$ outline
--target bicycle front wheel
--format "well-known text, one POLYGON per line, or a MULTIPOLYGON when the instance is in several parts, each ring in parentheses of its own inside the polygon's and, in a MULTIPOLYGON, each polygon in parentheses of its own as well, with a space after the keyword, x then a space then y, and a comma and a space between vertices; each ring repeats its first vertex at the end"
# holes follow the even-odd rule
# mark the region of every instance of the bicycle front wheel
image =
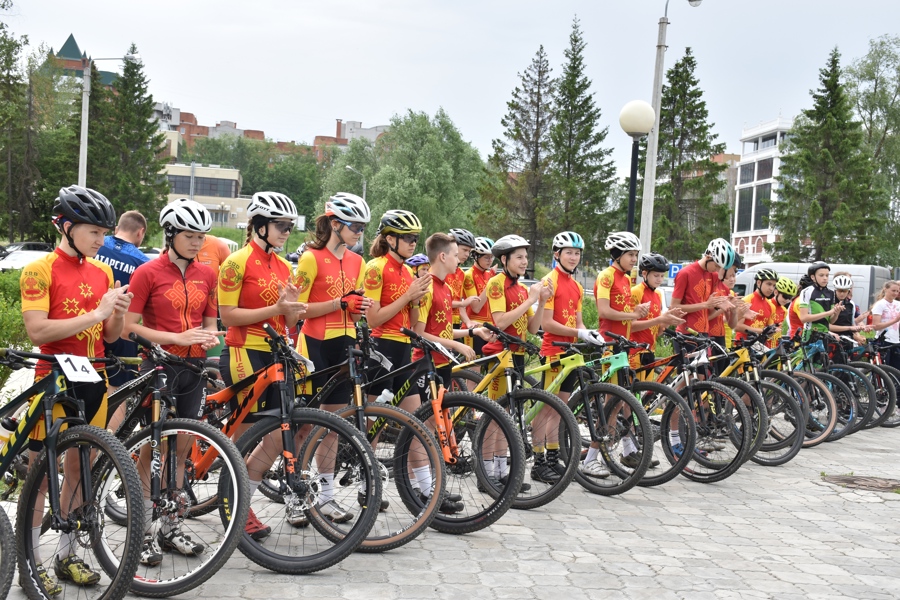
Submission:
POLYGON ((689 463, 682 472, 683 477, 702 483, 712 483, 724 480, 736 472, 743 463, 752 443, 752 430, 750 413, 743 401, 733 389, 708 381, 695 381, 681 392, 691 407, 696 425, 698 438, 698 443, 689 463))
POLYGON ((805 437, 804 412, 794 396, 784 388, 770 381, 759 381, 760 391, 766 406, 768 421, 768 427, 763 444, 759 451, 751 458, 755 463, 766 466, 777 466, 785 464, 794 458, 800 452, 805 437))
MULTIPOLYGON (((438 513, 430 526, 443 533, 462 534, 480 530, 497 521, 512 505, 523 484, 525 460, 522 439, 508 414, 495 402, 468 392, 446 392, 443 396, 439 418, 450 423, 451 462, 444 462, 448 494, 460 497, 455 511, 438 513)), ((415 416, 432 427, 435 419, 432 403, 426 402, 416 411, 415 416)))
POLYGON ((296 448, 294 465, 283 459, 281 418, 263 417, 239 439, 238 450, 245 459, 252 478, 255 472, 283 497, 283 503, 274 503, 262 494, 252 496, 248 526, 238 547, 251 560, 268 569, 284 574, 306 574, 325 569, 344 559, 361 545, 371 530, 378 515, 382 491, 382 482, 373 449, 357 429, 338 416, 318 409, 298 408, 292 412, 289 426, 296 448), (292 466, 297 477, 289 479, 288 471, 292 466))
POLYGON ((837 377, 849 388, 855 399, 858 410, 856 417, 850 426, 850 434, 856 433, 868 424, 874 416, 877 403, 877 396, 875 388, 865 374, 857 368, 844 364, 831 364, 824 371, 837 377))
POLYGON ((888 375, 886 371, 879 366, 864 362, 851 362, 850 365, 858 369, 867 376, 875 391, 875 409, 872 418, 864 427, 868 429, 881 426, 894 411, 897 401, 897 392, 892 377, 888 375))
POLYGON ((56 465, 50 466, 45 448, 30 469, 19 499, 17 514, 17 554, 20 583, 30 599, 45 599, 53 596, 104 600, 118 600, 124 596, 133 580, 140 557, 143 532, 143 508, 140 480, 134 462, 121 443, 108 432, 93 426, 82 425, 69 428, 58 437, 56 452, 68 472, 60 472, 56 465), (47 497, 48 480, 51 476, 59 479, 61 512, 57 520, 50 515, 49 528, 35 539, 35 534, 50 511, 50 503, 47 497), (92 573, 93 584, 87 587, 74 583, 57 556, 64 555, 67 561, 82 561, 92 573), (126 515, 125 524, 120 525, 104 518, 105 505, 114 497, 126 515), (50 589, 38 574, 45 569, 50 575, 48 581, 56 580, 55 589, 50 589), (106 466, 101 469, 90 469, 91 459, 106 466))
MULTIPOLYGON (((134 592, 147 597, 166 597, 182 593, 197 587, 215 574, 229 558, 239 542, 249 512, 249 485, 245 465, 234 443, 220 431, 203 422, 187 419, 168 419, 161 426, 161 462, 158 466, 161 485, 161 506, 154 521, 152 511, 145 511, 145 534, 154 537, 162 550, 157 560, 144 561, 139 568, 131 587, 134 592), (214 468, 201 473, 196 470, 196 461, 208 453, 215 453, 214 468), (187 458, 182 469, 176 454, 186 445, 187 458), (183 551, 188 548, 176 540, 190 537, 191 545, 189 554, 183 551), (173 481, 177 487, 173 490, 168 483, 173 481)), ((125 445, 131 455, 140 457, 138 467, 145 499, 149 502, 151 470, 158 467, 151 462, 152 437, 150 427, 146 427, 130 438, 125 445)))
POLYGON ((654 438, 649 418, 641 403, 631 394, 621 387, 604 383, 593 383, 575 392, 569 400, 569 405, 579 425, 582 451, 587 454, 574 479, 587 490, 593 493, 607 496, 621 494, 638 484, 646 473, 653 459, 654 438), (591 431, 591 420, 596 437, 591 431), (595 460, 598 464, 592 465, 595 460))
POLYGON ((750 414, 751 436, 751 445, 744 460, 750 460, 762 447, 768 431, 768 416, 766 406, 760 393, 756 387, 747 381, 730 377, 717 377, 711 380, 735 391, 738 397, 742 399, 750 414))
POLYGON ((828 387, 818 378, 808 373, 801 371, 792 371, 791 376, 801 387, 809 401, 809 407, 805 429, 805 438, 803 444, 804 448, 814 447, 826 441, 828 437, 834 429, 837 423, 837 407, 834 397, 828 387))
POLYGON ((646 487, 660 485, 669 481, 675 477, 684 469, 693 453, 696 445, 697 435, 692 413, 685 399, 672 388, 658 383, 645 381, 635 381, 632 385, 632 391, 637 394, 648 415, 654 435, 654 457, 658 457, 659 464, 654 465, 653 461, 639 484, 646 487))
POLYGON ((15 569, 16 563, 16 540, 13 529, 6 511, 0 508, 0 598, 6 598, 10 590, 15 569))

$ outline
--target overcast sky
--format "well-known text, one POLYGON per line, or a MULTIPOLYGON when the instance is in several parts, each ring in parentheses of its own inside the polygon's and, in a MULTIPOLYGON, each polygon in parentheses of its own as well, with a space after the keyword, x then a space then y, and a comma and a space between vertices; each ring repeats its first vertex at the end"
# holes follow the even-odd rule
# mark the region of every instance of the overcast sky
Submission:
MULTIPOLYGON (((387 124, 392 115, 410 110, 432 113, 442 106, 463 134, 486 158, 493 139, 502 135, 501 120, 512 91, 540 45, 545 47, 556 75, 560 73, 573 17, 578 15, 587 45, 585 61, 619 173, 627 173, 631 141, 618 126, 618 113, 625 103, 636 98, 650 101, 659 17, 663 15, 665 0, 446 1, 424 0, 272 0, 104 1, 19 0, 4 19, 16 34, 28 34, 33 47, 43 42, 58 50, 70 33, 92 57, 120 56, 135 42, 141 54, 154 98, 195 114, 201 125, 229 119, 242 128, 264 130, 268 138, 311 143, 315 135, 334 135, 336 119, 362 121, 364 127, 387 124)), ((811 105, 810 93, 832 47, 839 46, 845 64, 866 53, 871 37, 900 34, 900 2, 893 0, 705 0, 695 9, 685 0, 670 0, 666 63, 667 70, 692 46, 698 63, 697 73, 715 131, 729 152, 739 153, 741 129, 781 116, 788 117, 811 105)))

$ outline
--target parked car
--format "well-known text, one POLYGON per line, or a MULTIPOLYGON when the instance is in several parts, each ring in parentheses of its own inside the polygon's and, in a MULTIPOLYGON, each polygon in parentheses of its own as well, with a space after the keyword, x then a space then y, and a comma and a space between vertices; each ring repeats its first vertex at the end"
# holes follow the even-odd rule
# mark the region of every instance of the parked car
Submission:
POLYGON ((37 259, 48 254, 48 251, 30 250, 19 250, 10 252, 0 259, 0 271, 6 271, 20 269, 37 259))
POLYGON ((13 252, 20 251, 27 251, 50 252, 54 251, 54 246, 51 244, 43 242, 29 241, 23 242, 15 242, 5 247, 0 247, 0 258, 2 258, 13 252))

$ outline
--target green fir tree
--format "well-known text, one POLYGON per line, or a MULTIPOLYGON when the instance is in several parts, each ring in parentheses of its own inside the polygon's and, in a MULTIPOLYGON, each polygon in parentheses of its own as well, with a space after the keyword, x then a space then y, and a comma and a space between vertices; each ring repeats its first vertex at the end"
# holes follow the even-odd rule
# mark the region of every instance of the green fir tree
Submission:
POLYGON ((771 204, 771 221, 780 238, 768 247, 777 261, 820 260, 849 263, 880 264, 886 254, 896 250, 897 241, 886 236, 886 227, 889 222, 889 199, 883 190, 875 186, 875 168, 870 149, 865 145, 860 121, 855 120, 846 90, 841 81, 840 55, 836 47, 830 54, 826 66, 820 70, 818 90, 812 92, 813 107, 804 111, 796 121, 782 149, 778 196, 771 204))

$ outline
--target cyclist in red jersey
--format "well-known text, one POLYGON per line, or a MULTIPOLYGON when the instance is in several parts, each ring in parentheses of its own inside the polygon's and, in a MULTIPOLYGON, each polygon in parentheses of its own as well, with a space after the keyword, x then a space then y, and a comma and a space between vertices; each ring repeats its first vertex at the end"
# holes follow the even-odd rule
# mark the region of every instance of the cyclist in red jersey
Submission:
MULTIPOLYGON (((487 282, 497 273, 491 266, 494 258, 490 251, 494 244, 492 239, 484 237, 475 237, 475 245, 470 255, 474 256, 474 264, 464 273, 464 294, 467 300, 474 298, 466 309, 467 314, 471 312, 470 319, 475 322, 492 322, 489 303, 487 297, 487 282)), ((477 355, 482 355, 485 341, 477 336, 469 338, 473 342, 472 347, 477 355)))
POLYGON ((764 268, 757 271, 754 280, 754 292, 744 297, 743 302, 747 304, 754 315, 738 322, 735 328, 737 341, 747 338, 746 332, 757 334, 761 333, 764 328, 775 323, 775 310, 774 295, 779 275, 772 269, 764 268))
MULTIPOLYGON (((27 265, 20 276, 20 289, 24 324, 30 339, 45 354, 69 354, 89 358, 105 356, 104 342, 111 343, 119 338, 132 294, 115 282, 109 266, 93 258, 104 243, 104 234, 116 225, 115 211, 109 201, 99 192, 78 186, 61 188, 53 207, 53 223, 62 238, 55 251, 27 265)), ((81 586, 91 586, 99 582, 101 575, 75 554, 79 543, 74 532, 61 535, 54 562, 56 578, 81 586)), ((105 428, 107 424, 107 387, 105 371, 101 365, 95 365, 101 373, 103 380, 95 383, 66 383, 66 393, 84 401, 85 417, 90 424, 105 428)), ((80 506, 79 487, 81 466, 77 453, 66 452, 62 473, 74 475, 64 477, 60 491, 61 509, 66 514, 80 506)), ((43 495, 38 498, 30 535, 35 553, 39 552, 43 509, 43 495)), ((31 465, 42 449, 45 432, 43 419, 30 436, 31 465)), ((38 575, 48 593, 54 596, 63 592, 62 586, 50 576, 39 560, 38 575)), ((53 365, 40 360, 34 372, 38 380, 53 373, 53 365)), ((75 411, 58 403, 53 409, 53 417, 76 416, 75 411)))
MULTIPOLYGON (((246 211, 249 218, 246 245, 228 257, 221 267, 218 280, 218 303, 222 324, 227 327, 225 346, 220 359, 220 370, 224 383, 229 386, 271 363, 271 350, 263 324, 268 324, 280 335, 286 335, 304 313, 307 305, 298 299, 300 291, 292 282, 291 265, 277 254, 285 245, 297 219, 296 207, 289 197, 273 192, 255 193, 246 211)), ((261 482, 265 470, 272 466, 254 458, 260 453, 281 452, 281 438, 280 433, 267 436, 248 461, 248 472, 251 485, 251 497, 261 482)), ((280 413, 281 406, 277 386, 269 386, 236 434, 236 439, 262 415, 280 413)), ((251 508, 245 531, 256 540, 265 537, 272 529, 261 523, 251 508)), ((242 401, 252 390, 252 386, 240 394, 236 401, 242 401)))
MULTIPOLYGON (((527 288, 518 281, 524 275, 528 265, 527 249, 531 244, 519 235, 507 235, 497 240, 491 250, 492 254, 500 263, 502 271, 489 280, 487 294, 493 321, 496 327, 523 340, 528 333, 536 333, 542 322, 545 303, 554 294, 552 284, 548 281, 538 282, 527 288)), ((506 461, 507 449, 498 445, 483 449, 485 474, 505 485, 508 477, 508 466, 506 461)), ((507 393, 505 376, 493 379, 488 389, 488 396, 495 401, 507 393)), ((521 372, 524 368, 525 357, 523 351, 515 346, 511 347, 514 367, 521 372)), ((484 345, 485 356, 503 351, 503 345, 497 340, 484 345)), ((528 483, 521 483, 520 492, 528 491, 532 486, 528 483)), ((480 486, 479 491, 487 491, 480 486)))
POLYGON ((614 263, 598 275, 594 289, 599 319, 599 329, 601 336, 605 330, 630 339, 632 322, 646 317, 650 306, 646 304, 635 305, 632 301, 630 272, 637 265, 641 246, 640 240, 631 232, 622 231, 610 233, 605 242, 605 249, 609 251, 614 263))
MULTIPOLYGON (((582 318, 583 286, 573 278, 581 259, 585 244, 583 239, 578 233, 567 231, 558 234, 553 238, 551 246, 556 266, 544 279, 553 292, 545 305, 542 318, 543 338, 540 353, 542 365, 549 363, 565 352, 564 348, 555 345, 554 341, 571 343, 579 339, 594 343, 602 343, 602 339, 597 332, 585 328, 582 318)), ((534 461, 531 473, 531 480, 554 485, 565 472, 565 467, 559 463, 559 416, 558 412, 545 410, 538 413, 532 424, 532 433, 534 461)), ((577 374, 571 372, 556 394, 566 403, 577 382, 577 374)), ((563 369, 561 365, 543 372, 542 388, 547 389, 563 369)))
MULTIPOLYGON (((317 371, 347 361, 347 349, 356 343, 355 321, 372 306, 372 299, 363 296, 365 273, 361 256, 349 250, 360 242, 371 216, 369 207, 363 199, 353 194, 337 193, 329 198, 325 205, 325 212, 316 219, 315 239, 307 243, 307 248, 298 261, 296 279, 300 292, 300 300, 309 303, 298 345, 299 351, 314 363, 317 371)), ((346 522, 355 517, 354 513, 339 505, 334 499, 333 467, 336 436, 330 435, 320 446, 316 460, 321 474, 320 511, 338 522, 346 522)), ((352 391, 348 382, 337 387, 322 408, 333 411, 349 403, 352 391)), ((322 377, 314 373, 304 393, 311 394, 319 390, 328 380, 328 376, 322 377)), ((288 521, 295 526, 305 526, 308 522, 303 512, 298 510, 288 521)))
MULTIPOLYGON (((198 367, 202 367, 207 349, 217 346, 221 332, 217 330, 216 275, 211 268, 195 260, 212 225, 211 216, 201 204, 187 199, 179 199, 163 208, 159 220, 165 236, 165 251, 156 259, 138 267, 131 278, 131 288, 134 298, 125 319, 123 338, 133 331, 174 354, 181 356, 198 367)), ((139 469, 145 492, 144 507, 147 527, 140 562, 145 565, 154 566, 162 562, 162 550, 173 550, 185 556, 197 556, 205 550, 204 544, 182 533, 180 522, 163 521, 155 534, 150 531, 155 525, 151 520, 153 506, 149 498, 151 450, 147 445, 140 450, 139 469)), ((164 367, 169 390, 174 399, 178 418, 199 419, 204 384, 200 376, 184 366, 169 365, 164 367)), ((190 436, 177 436, 177 481, 184 478, 185 462, 193 443, 190 436)), ((156 369, 154 362, 144 361, 141 372, 156 369)))
POLYGON ((678 325, 684 322, 684 311, 677 307, 663 312, 663 303, 662 292, 658 289, 665 281, 670 265, 665 256, 652 252, 641 256, 639 263, 639 273, 643 281, 631 288, 632 301, 635 305, 648 304, 647 319, 640 319, 632 322, 631 341, 648 344, 648 351, 635 351, 630 358, 632 368, 638 368, 642 365, 654 362, 656 342, 662 330, 671 325, 678 325))
MULTIPOLYGON (((465 274, 461 266, 457 266, 456 270, 449 276, 447 282, 453 293, 453 326, 458 329, 467 329, 477 326, 467 314, 467 309, 475 300, 466 297, 464 290, 465 274)), ((475 237, 468 229, 454 228, 448 232, 457 241, 459 265, 465 264, 476 245, 475 237)))

